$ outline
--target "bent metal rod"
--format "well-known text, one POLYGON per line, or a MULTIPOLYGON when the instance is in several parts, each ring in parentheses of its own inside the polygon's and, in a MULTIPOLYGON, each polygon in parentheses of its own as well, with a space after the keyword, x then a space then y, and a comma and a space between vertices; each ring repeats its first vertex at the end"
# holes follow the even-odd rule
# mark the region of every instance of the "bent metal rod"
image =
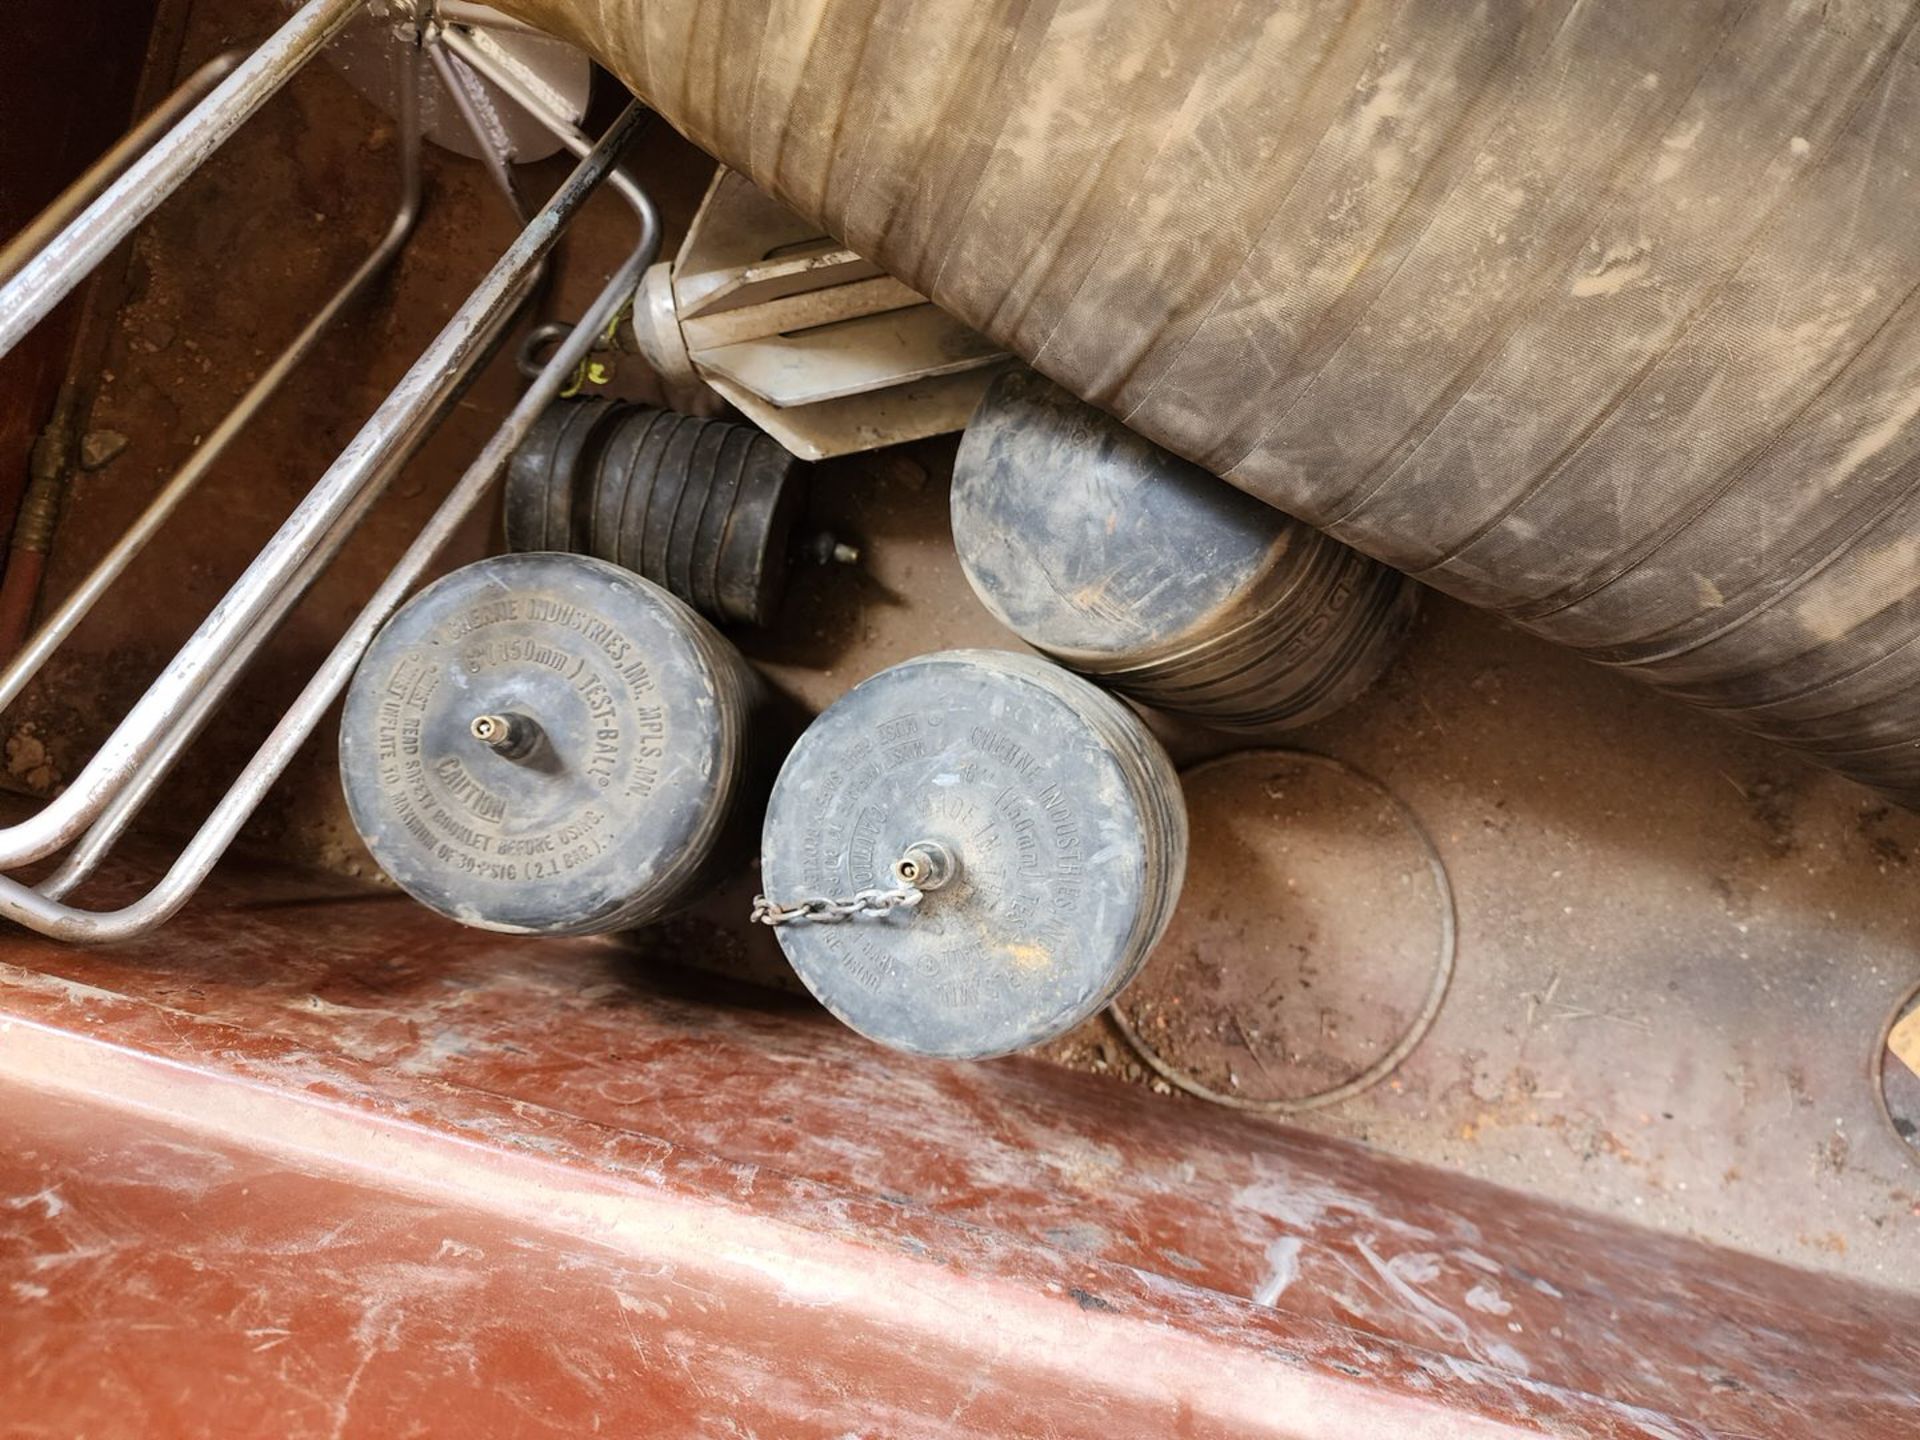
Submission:
MULTIPOLYGON (((37 889, 0 876, 0 914, 56 938, 93 942, 131 938, 166 920, 189 898, 347 681, 367 644, 494 482, 540 412, 564 387, 600 332, 621 312, 659 248, 659 224, 650 201, 615 165, 645 120, 643 107, 632 105, 595 145, 533 94, 528 109, 584 158, 440 332, 65 791, 19 824, 0 828, 0 868, 42 859, 86 835, 65 864, 37 889), (449 409, 465 382, 492 354, 563 230, 590 194, 611 176, 635 214, 639 232, 634 249, 530 386, 163 878, 140 900, 113 912, 89 912, 59 900, 98 862, 205 721, 246 663, 449 409)), ((365 0, 312 0, 162 135, 140 126, 145 151, 124 144, 74 187, 98 195, 86 204, 71 191, 54 205, 78 213, 43 247, 25 258, 11 248, 0 257, 0 348, 2 355, 360 9, 365 0)), ((404 245, 418 212, 418 117, 410 64, 402 64, 402 198, 386 238, 209 438, 213 455, 196 454, 83 585, 0 678, 0 704, 16 695, 211 464, 214 456, 312 347, 323 330, 404 245)), ((434 50, 461 32, 420 16, 419 40, 434 50)))

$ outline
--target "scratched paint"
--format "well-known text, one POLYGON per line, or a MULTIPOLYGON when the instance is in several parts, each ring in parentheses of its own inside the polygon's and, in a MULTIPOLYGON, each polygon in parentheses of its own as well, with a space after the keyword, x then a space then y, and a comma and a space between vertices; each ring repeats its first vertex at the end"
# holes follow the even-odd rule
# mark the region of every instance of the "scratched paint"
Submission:
MULTIPOLYGON (((1284 1355, 1283 1371, 1317 1378, 1293 1413, 1354 1420, 1347 1384, 1363 1395, 1603 1434, 1765 1432, 1783 1413, 1822 1433, 1855 1434, 1851 1394, 1890 1414, 1914 1404, 1916 1302, 1644 1232, 1322 1138, 1121 1091, 1029 1061, 950 1066, 886 1053, 799 1008, 742 1009, 652 987, 615 944, 543 944, 465 935, 400 901, 304 905, 285 887, 269 909, 197 909, 142 948, 94 954, 14 939, 0 977, 0 1082, 117 1096, 148 1111, 137 1138, 75 1149, 12 1143, 0 1218, 32 1226, 41 1248, 0 1258, 0 1282, 59 1307, 61 1278, 90 1273, 89 1296, 115 1294, 115 1269, 156 1250, 152 1236, 99 1201, 87 1155, 169 1215, 210 1221, 245 1251, 274 1254, 351 1304, 319 1366, 331 1396, 362 1365, 352 1413, 376 1417, 422 1337, 395 1296, 460 1314, 485 1312, 492 1290, 458 1278, 520 1252, 564 1256, 517 1304, 535 1314, 575 1306, 613 1334, 632 1329, 661 1368, 673 1352, 714 1357, 709 1376, 791 1402, 807 1387, 779 1359, 777 1316, 873 1335, 868 1353, 971 1354, 974 1371, 922 1397, 989 1433, 1020 1405, 1037 1405, 1015 1333, 1082 1334, 1095 1351, 1145 1363, 1105 1326, 1205 1337, 1195 1374, 1234 1374, 1270 1401, 1278 1379, 1240 1354, 1284 1355), (276 1231, 254 1175, 266 1167, 297 1195, 304 1174, 432 1214, 399 1227, 419 1248, 347 1253, 384 1232, 329 1208, 276 1231), (617 1272, 587 1300, 589 1261, 617 1272), (1010 1317, 984 1334, 967 1317, 990 1311, 1010 1317), (321 1273, 346 1255, 352 1275, 321 1273)), ((279 1312, 244 1316, 262 1367, 287 1365, 304 1330, 279 1312)), ((47 1343, 94 1346, 93 1332, 54 1329, 47 1343)), ((863 1372, 857 1348, 843 1353, 842 1386, 863 1372)))

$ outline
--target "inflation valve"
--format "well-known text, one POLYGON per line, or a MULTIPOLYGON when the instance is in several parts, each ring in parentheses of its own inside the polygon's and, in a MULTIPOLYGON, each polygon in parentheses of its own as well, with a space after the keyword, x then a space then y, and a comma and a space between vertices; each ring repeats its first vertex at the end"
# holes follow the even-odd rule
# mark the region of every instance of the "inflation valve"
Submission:
POLYGON ((1159 745, 1134 713, 1084 680, 1035 657, 989 651, 954 651, 923 657, 881 672, 832 705, 803 735, 776 779, 762 837, 762 883, 753 918, 771 926, 794 969, 828 1009, 863 1035, 899 1049, 946 1058, 983 1058, 1047 1042, 1098 1011, 1133 977, 1168 921, 1185 872, 1186 816, 1177 778, 1159 745))
POLYGON ((483 929, 577 935, 630 927, 666 914, 693 899, 741 827, 728 823, 747 807, 749 738, 759 721, 762 687, 736 650, 686 605, 638 576, 591 558, 548 552, 498 557, 455 571, 411 600, 376 637, 348 692, 341 728, 341 771, 352 818, 377 862, 404 890, 445 915, 483 929))

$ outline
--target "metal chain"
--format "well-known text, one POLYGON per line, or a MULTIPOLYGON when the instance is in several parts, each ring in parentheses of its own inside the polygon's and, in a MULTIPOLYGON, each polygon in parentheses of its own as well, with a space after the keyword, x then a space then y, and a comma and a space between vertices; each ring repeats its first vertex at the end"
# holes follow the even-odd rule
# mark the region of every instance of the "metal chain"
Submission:
POLYGON ((754 898, 751 920, 774 927, 798 923, 838 923, 855 918, 880 918, 897 909, 909 909, 919 904, 925 895, 921 889, 910 884, 889 890, 867 889, 843 899, 812 897, 782 906, 762 894, 754 898))

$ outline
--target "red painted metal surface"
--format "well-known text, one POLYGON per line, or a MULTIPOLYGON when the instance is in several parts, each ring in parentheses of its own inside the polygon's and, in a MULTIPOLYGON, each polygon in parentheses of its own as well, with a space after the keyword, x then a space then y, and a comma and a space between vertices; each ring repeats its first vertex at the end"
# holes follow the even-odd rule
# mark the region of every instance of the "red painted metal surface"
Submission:
POLYGON ((400 899, 328 896, 306 880, 235 876, 156 939, 115 951, 79 952, 10 936, 0 971, 0 1428, 17 1435, 751 1434, 756 1435, 1911 1435, 1920 1424, 1920 1302, 1574 1213, 1324 1138, 1106 1085, 1031 1061, 923 1063, 872 1047, 793 1001, 679 981, 608 942, 533 943, 457 930, 400 899))

